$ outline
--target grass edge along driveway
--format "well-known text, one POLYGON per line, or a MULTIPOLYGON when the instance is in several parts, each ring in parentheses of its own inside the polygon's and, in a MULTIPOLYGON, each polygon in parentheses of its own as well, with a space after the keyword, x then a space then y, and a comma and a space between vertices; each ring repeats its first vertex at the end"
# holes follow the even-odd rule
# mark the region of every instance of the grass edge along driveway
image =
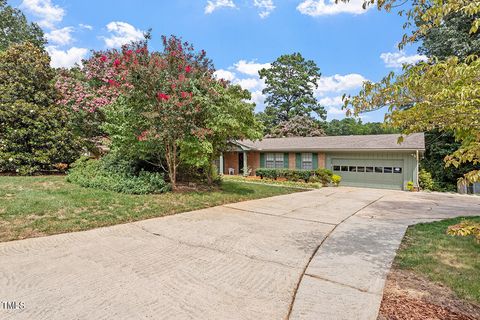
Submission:
POLYGON ((303 191, 297 188, 244 183, 239 181, 224 181, 220 189, 212 191, 200 191, 146 195, 130 195, 94 189, 83 188, 66 182, 64 176, 16 177, 0 176, 0 242, 85 230, 157 217, 165 216, 225 204, 303 191))
POLYGON ((479 222, 480 216, 476 217, 456 218, 443 220, 434 222, 417 224, 409 227, 403 240, 394 262, 395 267, 401 269, 410 270, 418 274, 425 276, 431 281, 442 284, 452 289, 458 297, 479 305, 480 305, 480 244, 476 243, 473 237, 463 237, 446 235, 447 227, 458 223, 463 219, 473 220, 479 222))

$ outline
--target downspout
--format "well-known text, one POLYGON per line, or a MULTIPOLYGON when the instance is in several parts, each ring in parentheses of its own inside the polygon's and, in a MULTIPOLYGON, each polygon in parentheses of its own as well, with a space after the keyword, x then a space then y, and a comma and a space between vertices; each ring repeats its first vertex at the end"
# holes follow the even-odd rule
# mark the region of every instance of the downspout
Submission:
POLYGON ((416 187, 419 188, 419 150, 416 150, 416 174, 415 179, 416 183, 416 187))

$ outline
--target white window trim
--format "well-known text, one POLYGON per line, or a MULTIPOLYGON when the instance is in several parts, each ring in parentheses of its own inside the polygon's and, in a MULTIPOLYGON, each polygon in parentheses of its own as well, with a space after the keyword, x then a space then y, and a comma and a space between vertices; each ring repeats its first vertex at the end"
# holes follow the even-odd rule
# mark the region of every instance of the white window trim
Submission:
POLYGON ((307 170, 313 170, 313 153, 302 153, 301 156, 301 168, 307 170))
POLYGON ((284 154, 282 153, 266 153, 265 156, 265 167, 268 168, 275 168, 279 169, 280 168, 284 168, 284 154))

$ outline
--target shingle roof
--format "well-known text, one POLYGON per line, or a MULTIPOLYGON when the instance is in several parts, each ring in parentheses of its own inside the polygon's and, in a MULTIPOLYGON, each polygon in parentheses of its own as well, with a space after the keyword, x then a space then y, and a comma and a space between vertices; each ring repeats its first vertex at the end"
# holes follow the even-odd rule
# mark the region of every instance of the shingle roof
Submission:
POLYGON ((242 140, 237 143, 250 149, 266 151, 293 151, 316 150, 400 150, 425 150, 424 133, 415 133, 404 137, 403 143, 399 144, 397 139, 402 135, 398 134, 364 135, 338 136, 308 137, 269 138, 258 141, 242 140))

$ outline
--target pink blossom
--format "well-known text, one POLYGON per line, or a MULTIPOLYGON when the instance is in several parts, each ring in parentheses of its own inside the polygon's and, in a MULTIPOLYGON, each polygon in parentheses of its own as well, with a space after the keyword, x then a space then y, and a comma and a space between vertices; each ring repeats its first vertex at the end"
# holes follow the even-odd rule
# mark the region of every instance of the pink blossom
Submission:
POLYGON ((103 55, 102 55, 100 59, 102 62, 108 61, 107 60, 107 56, 103 55))
POLYGON ((191 66, 186 66, 185 68, 185 72, 188 73, 190 73, 192 70, 191 66))
POLYGON ((168 101, 170 98, 170 96, 166 94, 162 93, 157 93, 157 99, 161 101, 168 101))

